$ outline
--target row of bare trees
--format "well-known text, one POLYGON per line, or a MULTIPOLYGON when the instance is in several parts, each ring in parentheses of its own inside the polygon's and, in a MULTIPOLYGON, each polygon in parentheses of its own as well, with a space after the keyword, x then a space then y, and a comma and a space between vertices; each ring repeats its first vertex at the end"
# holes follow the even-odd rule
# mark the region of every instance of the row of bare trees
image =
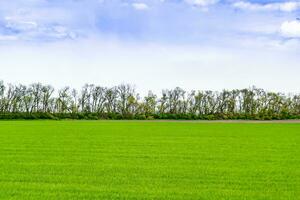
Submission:
POLYGON ((231 119, 238 118, 261 119, 275 119, 298 118, 300 115, 300 94, 286 94, 270 92, 254 87, 246 89, 236 90, 224 90, 220 92, 208 91, 192 91, 188 92, 178 87, 171 90, 163 90, 161 95, 159 96, 149 91, 148 95, 142 98, 131 85, 123 84, 111 88, 87 84, 82 87, 81 92, 69 87, 65 87, 57 91, 50 85, 44 85, 40 83, 35 83, 28 86, 22 84, 18 85, 10 84, 6 85, 0 80, 0 113, 3 114, 27 113, 72 114, 92 113, 100 118, 106 116, 112 116, 117 115, 123 118, 134 118, 137 116, 143 118, 183 118, 192 119, 209 118, 231 119))

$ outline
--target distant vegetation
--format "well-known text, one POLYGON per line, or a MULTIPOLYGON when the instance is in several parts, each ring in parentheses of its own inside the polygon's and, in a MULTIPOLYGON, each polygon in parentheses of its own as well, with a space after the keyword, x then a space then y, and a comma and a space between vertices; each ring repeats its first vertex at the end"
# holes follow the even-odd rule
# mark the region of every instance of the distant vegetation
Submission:
POLYGON ((288 119, 300 119, 300 94, 289 95, 280 93, 268 92, 262 89, 253 87, 248 89, 224 90, 220 92, 208 91, 192 91, 188 92, 178 87, 171 90, 163 90, 161 95, 159 96, 149 91, 148 95, 142 98, 131 85, 124 84, 110 88, 88 84, 82 87, 81 91, 65 87, 55 92, 53 86, 36 83, 28 86, 24 85, 14 85, 10 84, 6 85, 0 80, 0 119, 142 119, 181 119, 192 120, 201 119, 205 120, 228 119, 246 119, 255 120, 288 119))

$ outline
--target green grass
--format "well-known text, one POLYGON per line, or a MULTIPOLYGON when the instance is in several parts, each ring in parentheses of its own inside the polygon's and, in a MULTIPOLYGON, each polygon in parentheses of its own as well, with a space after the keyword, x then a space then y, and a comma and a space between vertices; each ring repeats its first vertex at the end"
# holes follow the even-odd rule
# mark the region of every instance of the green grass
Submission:
POLYGON ((53 199, 57 200, 62 199, 200 199, 207 200, 226 199, 231 200, 300 199, 300 124, 237 124, 173 122, 78 121, 1 121, 0 126, 0 199, 53 199))

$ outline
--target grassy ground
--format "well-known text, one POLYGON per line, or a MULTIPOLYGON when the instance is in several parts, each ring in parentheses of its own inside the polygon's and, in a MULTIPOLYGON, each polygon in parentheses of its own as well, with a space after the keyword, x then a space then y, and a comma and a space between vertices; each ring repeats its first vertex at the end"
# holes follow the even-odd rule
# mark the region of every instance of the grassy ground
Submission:
POLYGON ((203 199, 207 200, 226 199, 231 200, 300 199, 300 124, 220 124, 162 122, 64 121, 1 121, 0 126, 0 199, 120 199, 203 199))

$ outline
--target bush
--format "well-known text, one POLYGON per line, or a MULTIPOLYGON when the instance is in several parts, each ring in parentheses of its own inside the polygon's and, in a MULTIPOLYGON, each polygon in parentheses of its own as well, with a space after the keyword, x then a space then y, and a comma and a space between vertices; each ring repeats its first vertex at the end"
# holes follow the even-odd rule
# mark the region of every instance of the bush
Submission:
POLYGON ((190 113, 184 114, 174 114, 170 113, 158 114, 147 114, 149 115, 141 114, 135 114, 137 115, 129 114, 123 115, 119 113, 46 113, 39 112, 35 113, 0 113, 0 120, 61 120, 65 119, 84 120, 97 120, 101 119, 120 120, 130 120, 134 119, 139 120, 153 120, 157 119, 174 120, 273 120, 296 119, 300 119, 300 114, 291 114, 286 112, 278 113, 280 114, 274 113, 270 113, 264 112, 257 114, 216 114, 202 115, 188 114, 190 113))

